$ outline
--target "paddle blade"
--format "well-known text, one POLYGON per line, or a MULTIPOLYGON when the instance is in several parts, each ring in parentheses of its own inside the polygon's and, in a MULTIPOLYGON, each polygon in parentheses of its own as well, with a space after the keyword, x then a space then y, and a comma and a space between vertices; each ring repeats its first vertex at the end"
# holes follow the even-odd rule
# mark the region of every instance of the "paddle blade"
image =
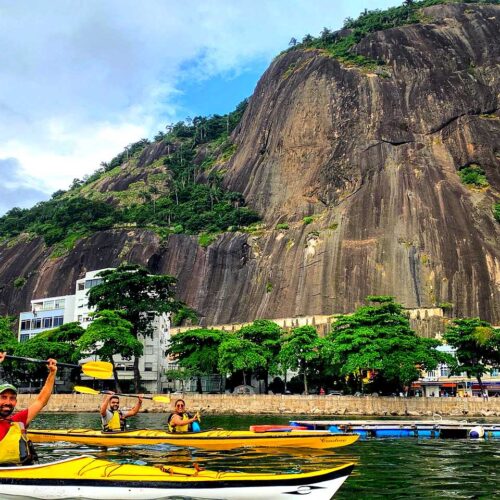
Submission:
POLYGON ((91 388, 83 386, 74 386, 73 390, 80 393, 96 395, 100 394, 100 392, 91 388))
POLYGON ((108 379, 113 377, 113 368, 112 364, 108 362, 98 361, 91 361, 80 366, 84 374, 90 377, 95 378, 104 379, 108 379))
POLYGON ((161 403, 167 403, 167 405, 171 401, 169 396, 153 396, 152 399, 153 401, 161 403))

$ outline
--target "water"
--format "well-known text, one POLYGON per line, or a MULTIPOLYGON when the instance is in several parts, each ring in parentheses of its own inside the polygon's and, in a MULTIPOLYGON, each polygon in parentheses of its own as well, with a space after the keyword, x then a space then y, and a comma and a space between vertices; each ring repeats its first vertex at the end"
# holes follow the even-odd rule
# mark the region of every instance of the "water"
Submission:
MULTIPOLYGON (((428 499, 500 499, 500 440, 456 440, 404 438, 360 441, 350 446, 333 450, 242 449, 227 451, 215 451, 181 448, 165 445, 106 449, 69 444, 38 444, 37 449, 41 462, 83 454, 92 454, 101 458, 145 464, 162 464, 189 466, 196 462, 202 466, 214 470, 284 472, 298 472, 330 467, 350 461, 358 463, 356 469, 334 498, 341 500, 364 499, 405 499, 409 498, 428 499)), ((202 428, 248 429, 249 425, 270 423, 285 424, 291 419, 308 417, 250 416, 205 416, 202 422, 202 428)), ((39 414, 31 428, 58 428, 99 427, 100 421, 98 414, 39 414)), ((131 428, 165 428, 167 414, 141 414, 128 420, 131 428)))

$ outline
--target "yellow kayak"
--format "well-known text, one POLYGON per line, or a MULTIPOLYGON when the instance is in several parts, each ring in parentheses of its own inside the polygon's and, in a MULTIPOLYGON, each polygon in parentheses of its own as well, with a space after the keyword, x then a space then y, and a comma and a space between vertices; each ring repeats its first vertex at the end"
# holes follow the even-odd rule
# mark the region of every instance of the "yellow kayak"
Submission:
POLYGON ((171 433, 160 430, 136 430, 112 432, 103 432, 101 430, 85 429, 53 430, 36 430, 28 429, 28 437, 35 443, 63 441, 94 446, 114 446, 166 444, 184 447, 193 447, 216 450, 228 450, 243 447, 283 447, 323 449, 340 447, 352 444, 360 437, 356 434, 333 434, 327 431, 293 430, 285 432, 278 431, 272 432, 237 431, 225 430, 211 430, 193 433, 171 433))
POLYGON ((51 463, 32 466, 0 468, 0 499, 78 499, 119 500, 130 498, 136 500, 194 498, 229 500, 282 500, 307 495, 308 500, 329 500, 340 487, 352 471, 354 464, 349 463, 334 468, 305 473, 290 474, 286 473, 282 474, 230 472, 219 472, 179 467, 158 467, 117 463, 88 456, 81 456, 51 463))

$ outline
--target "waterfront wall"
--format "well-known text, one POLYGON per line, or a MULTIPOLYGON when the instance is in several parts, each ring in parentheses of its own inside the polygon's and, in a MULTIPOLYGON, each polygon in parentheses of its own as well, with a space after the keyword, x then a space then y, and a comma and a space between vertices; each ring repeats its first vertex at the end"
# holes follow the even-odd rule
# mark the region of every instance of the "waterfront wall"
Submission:
MULTIPOLYGON (((439 415, 460 417, 483 416, 500 416, 500 398, 490 398, 487 402, 478 397, 462 398, 421 398, 375 397, 278 395, 190 394, 184 395, 189 411, 199 410, 204 414, 241 414, 260 415, 265 414, 288 415, 314 415, 318 417, 339 416, 409 416, 413 417, 439 415)), ((100 396, 77 394, 58 394, 52 396, 44 411, 55 412, 98 412, 102 400, 100 396)), ((170 412, 176 399, 183 396, 173 394, 171 404, 160 404, 145 399, 142 411, 153 412, 170 412)), ((18 396, 18 408, 26 408, 37 395, 22 394, 18 396)), ((131 407, 136 403, 137 399, 121 397, 121 407, 131 407)))

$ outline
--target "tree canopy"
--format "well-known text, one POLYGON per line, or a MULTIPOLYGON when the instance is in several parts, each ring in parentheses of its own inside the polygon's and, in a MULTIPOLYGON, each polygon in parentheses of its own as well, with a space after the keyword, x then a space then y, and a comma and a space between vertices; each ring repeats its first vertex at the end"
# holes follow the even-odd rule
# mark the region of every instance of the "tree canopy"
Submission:
POLYGON ((466 371, 468 377, 476 377, 482 390, 482 378, 484 374, 490 372, 494 369, 500 367, 500 329, 493 328, 489 323, 478 318, 465 318, 463 319, 456 319, 448 326, 443 338, 449 345, 455 349, 455 358, 449 363, 452 374, 459 374, 466 371))
MULTIPOLYGON (((89 289, 88 300, 89 307, 95 307, 97 312, 108 310, 121 311, 124 319, 128 320, 132 325, 132 332, 136 339, 139 335, 150 338, 153 334, 155 316, 177 311, 182 304, 175 299, 175 289, 176 279, 168 275, 152 275, 146 268, 136 265, 122 265, 115 269, 103 271, 99 275, 103 282, 89 289)), ((140 374, 138 366, 138 356, 134 357, 134 383, 137 391, 140 384, 140 374)))
POLYGON ((115 383, 116 391, 120 391, 119 382, 114 357, 115 355, 119 355, 125 359, 129 359, 142 356, 143 352, 143 344, 132 332, 132 323, 123 318, 124 313, 118 311, 106 310, 102 310, 93 314, 93 320, 78 340, 77 344, 81 352, 91 356, 97 356, 102 360, 111 362, 113 366, 113 372, 115 383))
POLYGON ((324 345, 324 340, 319 338, 317 331, 314 327, 306 325, 292 329, 291 333, 285 333, 282 339, 282 345, 279 357, 281 364, 285 369, 298 370, 303 378, 305 394, 308 394, 308 377, 321 357, 321 351, 324 345))
POLYGON ((219 355, 218 350, 220 345, 228 334, 220 330, 199 328, 179 333, 171 337, 169 345, 166 351, 167 355, 177 360, 180 367, 187 370, 198 378, 198 391, 201 392, 201 376, 219 373, 218 368, 219 355))
POLYGON ((393 387, 400 390, 419 378, 421 370, 434 370, 440 362, 449 361, 449 356, 435 349, 441 343, 437 340, 419 337, 410 327, 409 321, 403 313, 401 305, 395 302, 392 297, 382 296, 371 296, 366 299, 372 304, 358 308, 354 314, 337 317, 328 338, 326 353, 331 365, 335 367, 341 375, 351 378, 360 390, 365 382, 374 383, 375 387, 393 387))

